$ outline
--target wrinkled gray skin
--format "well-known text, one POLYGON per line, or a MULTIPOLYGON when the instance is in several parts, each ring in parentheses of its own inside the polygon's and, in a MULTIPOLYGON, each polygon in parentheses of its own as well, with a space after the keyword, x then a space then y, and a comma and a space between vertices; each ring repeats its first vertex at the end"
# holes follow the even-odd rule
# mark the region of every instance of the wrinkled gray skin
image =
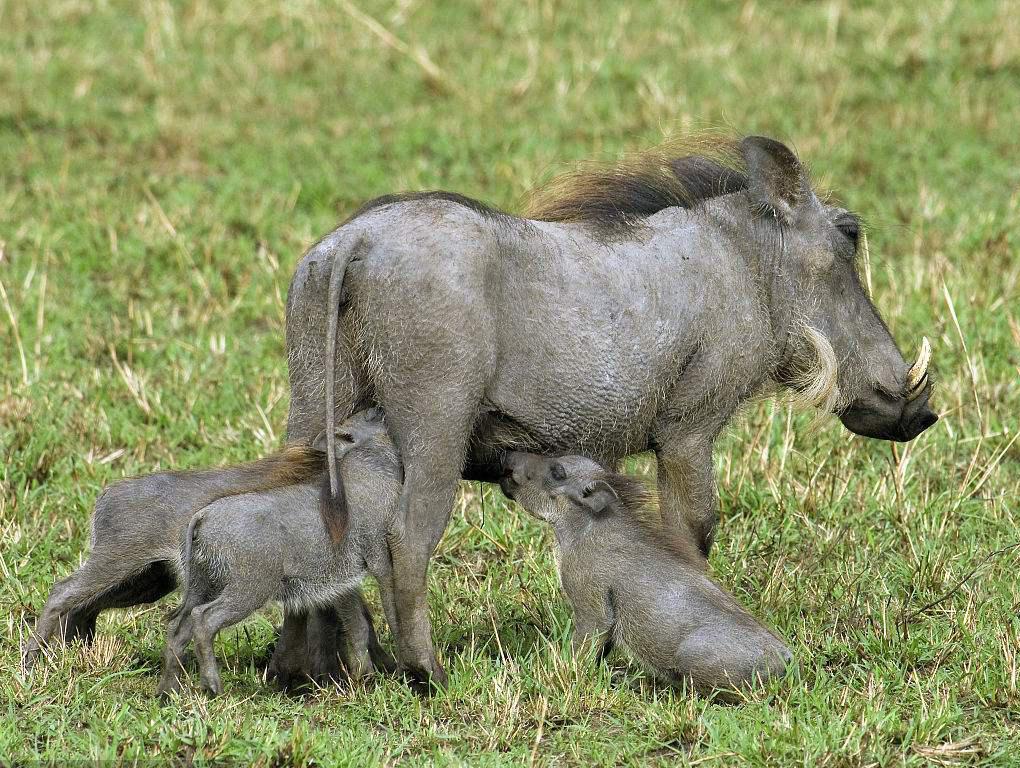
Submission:
POLYGON ((568 456, 556 459, 515 452, 506 458, 502 490, 531 514, 551 524, 555 534, 560 583, 573 611, 575 630, 573 641, 575 652, 586 651, 593 643, 603 657, 616 645, 623 645, 647 668, 661 678, 682 685, 691 684, 702 693, 742 687, 783 674, 793 655, 782 641, 740 606, 731 595, 705 573, 706 561, 694 542, 667 544, 668 534, 638 520, 639 510, 629 509, 616 485, 620 478, 586 457, 568 456))
MULTIPOLYGON (((45 644, 57 633, 64 641, 79 639, 88 644, 94 638, 97 616, 104 610, 154 602, 176 590, 182 572, 180 560, 181 540, 193 515, 216 499, 233 494, 255 492, 294 482, 316 482, 322 472, 323 458, 308 448, 290 448, 260 461, 220 469, 162 472, 116 482, 99 494, 92 517, 90 555, 80 569, 54 585, 23 652, 24 668, 31 669, 45 644)), ((338 661, 328 650, 338 646, 348 654, 342 658, 347 665, 361 638, 369 638, 373 653, 384 667, 387 662, 359 599, 347 597, 337 608, 349 624, 339 624, 332 609, 326 608, 312 616, 311 629, 317 642, 309 645, 310 655, 301 654, 300 660, 274 658, 270 668, 284 688, 299 683, 306 673, 319 678, 339 674, 338 661)), ((289 637, 277 644, 282 649, 289 637)))
POLYGON ((656 452, 662 516, 668 525, 691 530, 707 553, 718 517, 712 455, 714 441, 743 401, 776 385, 793 384, 794 360, 811 356, 799 331, 805 322, 827 336, 839 361, 839 387, 851 405, 840 415, 847 427, 865 436, 911 440, 937 418, 928 408, 929 383, 908 398, 908 366, 857 278, 851 214, 818 201, 794 155, 780 143, 754 136, 739 145, 748 167, 749 189, 707 200, 692 209, 666 208, 627 232, 607 238, 593 225, 525 221, 442 198, 377 203, 326 237, 307 253, 296 270, 288 296, 287 337, 291 390, 288 438, 307 440, 329 422, 374 403, 383 407, 406 471, 399 511, 388 541, 394 560, 399 660, 414 679, 442 684, 446 677, 434 653, 426 597, 427 564, 445 529, 459 478, 496 480, 499 450, 514 449, 553 455, 577 452, 610 466, 624 456, 651 448, 656 452), (333 342, 337 358, 325 360, 333 342))
MULTIPOLYGON (((393 617, 391 565, 384 535, 397 508, 402 478, 400 461, 378 412, 357 413, 342 426, 341 469, 350 523, 343 541, 333 546, 323 528, 319 511, 321 483, 293 485, 259 493, 228 496, 209 505, 193 517, 184 538, 186 585, 181 607, 170 624, 158 694, 164 697, 181 688, 184 657, 188 643, 193 640, 203 688, 214 695, 223 692, 212 644, 218 632, 247 618, 272 598, 284 602, 288 618, 280 639, 292 648, 307 646, 321 653, 321 638, 305 637, 305 623, 293 619, 317 607, 337 604, 349 607, 350 613, 340 612, 345 625, 367 617, 358 597, 358 587, 367 571, 378 581, 386 617, 393 617)), ((367 632, 352 639, 350 677, 359 678, 372 672, 367 632)))

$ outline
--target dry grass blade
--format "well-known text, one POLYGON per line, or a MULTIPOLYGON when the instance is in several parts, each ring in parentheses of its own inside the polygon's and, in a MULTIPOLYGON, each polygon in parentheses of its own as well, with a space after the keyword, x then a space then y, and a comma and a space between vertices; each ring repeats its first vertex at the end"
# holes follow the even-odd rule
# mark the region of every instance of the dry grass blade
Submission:
POLYGON ((1020 548, 1020 541, 989 553, 952 587, 937 598, 910 612, 902 623, 908 624, 922 614, 948 600, 983 567, 994 558, 1011 551, 1020 548))
POLYGON ((152 415, 153 411, 145 392, 144 381, 130 368, 119 361, 114 345, 110 344, 108 348, 111 359, 117 371, 132 397, 140 409, 148 416, 152 415))
POLYGON ((42 343, 44 334, 45 320, 45 309, 47 290, 47 281, 48 273, 43 271, 40 278, 39 297, 36 319, 36 335, 34 349, 34 372, 36 380, 39 380, 41 376, 42 343))
POLYGON ((420 47, 412 47, 398 37, 374 18, 362 11, 349 0, 340 0, 340 6, 354 19, 364 26, 384 44, 389 48, 411 59, 421 68, 429 85, 441 91, 460 92, 460 90, 449 76, 433 62, 426 51, 420 47))
POLYGON ((939 765, 954 765, 963 762, 971 762, 985 754, 985 748, 977 735, 956 741, 930 746, 914 744, 910 749, 915 753, 926 758, 939 765))
POLYGON ((977 389, 978 383, 977 369, 973 361, 957 315, 956 308, 944 279, 942 285, 943 295, 956 331, 962 346, 966 361, 971 389, 982 434, 986 432, 985 419, 977 389))
MULTIPOLYGON (((0 280, 0 298, 3 302, 5 310, 9 320, 20 360, 22 375, 22 382, 26 387, 29 383, 29 379, 27 361, 19 330, 18 323, 10 303, 6 289, 2 280, 0 280)), ((0 262, 3 258, 2 245, 0 245, 0 262)))

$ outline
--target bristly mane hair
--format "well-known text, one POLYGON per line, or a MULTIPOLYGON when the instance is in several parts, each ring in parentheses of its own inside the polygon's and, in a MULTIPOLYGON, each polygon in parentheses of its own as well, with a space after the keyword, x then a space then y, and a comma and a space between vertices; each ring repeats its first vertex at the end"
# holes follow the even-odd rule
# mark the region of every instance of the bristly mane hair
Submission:
POLYGON ((746 189, 748 185, 744 162, 738 149, 738 142, 729 139, 703 138, 699 140, 668 140, 653 148, 633 153, 612 164, 585 163, 556 177, 533 192, 524 212, 528 218, 545 221, 587 223, 608 232, 631 229, 655 213, 670 207, 693 208, 706 200, 746 189))
MULTIPOLYGON (((588 162, 555 177, 529 194, 522 217, 541 221, 587 223, 606 233, 626 231, 640 225, 645 219, 666 208, 679 207, 690 209, 709 199, 747 189, 748 181, 738 141, 705 135, 701 137, 668 140, 652 148, 632 153, 613 163, 588 162)), ((491 219, 505 223, 523 223, 521 218, 458 193, 435 190, 382 195, 365 203, 343 223, 348 223, 373 210, 395 203, 414 201, 442 201, 455 203, 491 219)))
POLYGON ((650 546, 663 548, 687 564, 703 569, 707 568, 707 562, 693 536, 687 531, 677 531, 664 524, 659 513, 657 494, 642 480, 627 474, 608 472, 603 479, 615 492, 626 514, 626 520, 633 523, 641 540, 650 546))

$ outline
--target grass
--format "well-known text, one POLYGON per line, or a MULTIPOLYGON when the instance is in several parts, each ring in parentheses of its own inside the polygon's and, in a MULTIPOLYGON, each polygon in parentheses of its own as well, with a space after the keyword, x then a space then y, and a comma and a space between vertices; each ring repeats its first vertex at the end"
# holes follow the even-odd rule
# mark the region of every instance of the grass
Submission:
POLYGON ((409 764, 1006 765, 1020 763, 1020 589, 1018 583, 1020 349, 1020 19, 1009 1, 900 3, 446 2, 335 0, 324 2, 10 0, 0 3, 0 494, 0 608, 7 625, 0 642, 0 763, 409 764), (734 708, 659 688, 621 657, 606 667, 569 658, 570 615, 557 592, 548 534, 490 489, 467 484, 431 572, 431 601, 438 643, 452 676, 449 692, 423 702, 393 679, 294 699, 270 691, 261 676, 274 616, 259 617, 219 641, 228 695, 212 701, 193 694, 163 708, 152 700, 167 604, 107 615, 95 648, 60 650, 28 680, 18 674, 18 646, 54 579, 69 573, 84 556, 90 507, 103 484, 129 474, 255 458, 280 444, 287 405, 282 312, 289 276, 303 249, 366 198, 398 189, 447 188, 510 208, 557 164, 647 146, 664 134, 708 127, 777 135, 795 144, 817 179, 868 220, 874 297, 898 339, 909 349, 926 333, 934 343, 941 422, 916 442, 902 447, 850 437, 830 418, 818 430, 773 402, 754 405, 732 426, 717 455, 723 521, 711 565, 725 585, 793 644, 799 671, 734 708))

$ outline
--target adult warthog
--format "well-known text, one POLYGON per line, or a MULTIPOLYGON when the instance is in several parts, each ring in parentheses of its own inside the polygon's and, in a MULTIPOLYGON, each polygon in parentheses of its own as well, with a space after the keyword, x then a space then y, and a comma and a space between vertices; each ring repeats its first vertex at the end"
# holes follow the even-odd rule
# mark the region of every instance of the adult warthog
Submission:
MULTIPOLYGON (((528 219, 507 215, 455 194, 431 193, 384 197, 369 204, 309 250, 298 267, 288 296, 287 325, 291 394, 288 434, 292 441, 309 440, 323 428, 332 441, 334 422, 372 404, 382 406, 406 470, 399 511, 389 542, 394 564, 398 656, 416 680, 446 680, 433 648, 426 596, 427 564, 447 524, 458 480, 466 478, 497 480, 500 452, 512 449, 548 454, 580 453, 609 466, 630 453, 654 449, 662 514, 668 525, 688 526, 707 553, 718 515, 711 456, 715 439, 742 401, 776 386, 788 388, 814 405, 839 414, 845 426, 861 436, 910 441, 938 419, 928 404, 927 351, 910 367, 859 282, 855 261, 860 224, 852 213, 819 201, 794 153, 776 140, 752 137, 683 156, 653 151, 608 168, 575 172, 540 193, 528 219)), ((328 478, 336 492, 335 466, 328 478)))

